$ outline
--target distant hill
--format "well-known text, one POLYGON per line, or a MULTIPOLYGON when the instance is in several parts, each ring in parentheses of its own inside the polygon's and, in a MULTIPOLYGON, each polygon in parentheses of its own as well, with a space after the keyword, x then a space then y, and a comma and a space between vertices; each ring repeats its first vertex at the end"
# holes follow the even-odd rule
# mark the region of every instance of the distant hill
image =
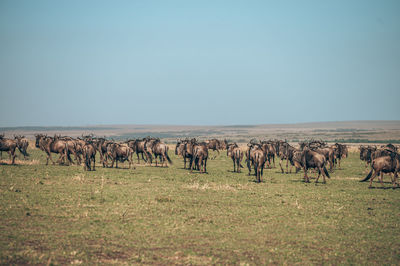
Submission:
POLYGON ((322 122, 283 124, 241 125, 204 126, 188 125, 98 125, 65 127, 61 126, 53 127, 6 127, 0 128, 0 132, 8 136, 15 134, 21 134, 34 139, 34 134, 41 133, 51 135, 56 134, 67 135, 75 137, 92 133, 97 136, 103 136, 116 139, 141 138, 148 136, 156 136, 161 138, 168 142, 174 142, 178 138, 189 138, 196 137, 201 139, 212 138, 225 138, 232 141, 243 142, 247 142, 250 138, 269 139, 286 139, 290 141, 298 141, 306 139, 321 139, 329 141, 352 142, 387 142, 400 143, 400 121, 340 121, 336 122, 322 122))

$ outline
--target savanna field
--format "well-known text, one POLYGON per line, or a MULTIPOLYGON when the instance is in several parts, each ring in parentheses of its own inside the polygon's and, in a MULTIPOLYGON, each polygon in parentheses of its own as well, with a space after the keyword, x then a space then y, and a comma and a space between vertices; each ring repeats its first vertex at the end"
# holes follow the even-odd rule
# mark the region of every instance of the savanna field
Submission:
MULTIPOLYGON (((174 164, 166 168, 137 164, 136 154, 134 160, 137 169, 127 169, 128 163, 120 164, 120 169, 102 168, 97 160, 96 171, 86 172, 82 166, 45 165, 45 153, 29 146, 31 156, 28 161, 23 161, 20 155, 16 165, 0 164, 0 264, 144 264, 238 264, 242 265, 275 264, 383 264, 400 265, 400 189, 392 189, 389 176, 385 176, 385 189, 381 189, 377 177, 374 183, 375 189, 368 189, 368 183, 357 182, 367 175, 364 162, 360 162, 358 153, 354 151, 343 161, 340 169, 335 169, 325 184, 303 183, 303 172, 287 174, 281 174, 276 161, 276 168, 265 170, 262 184, 254 183, 255 177, 247 175, 247 169, 242 169, 242 173, 233 173, 232 162, 223 151, 215 160, 208 160, 207 174, 191 173, 183 168, 183 160, 174 155, 172 145, 169 153, 174 164)), ((3 152, 3 162, 9 157, 3 152)), ((210 151, 211 157, 217 153, 210 151)))

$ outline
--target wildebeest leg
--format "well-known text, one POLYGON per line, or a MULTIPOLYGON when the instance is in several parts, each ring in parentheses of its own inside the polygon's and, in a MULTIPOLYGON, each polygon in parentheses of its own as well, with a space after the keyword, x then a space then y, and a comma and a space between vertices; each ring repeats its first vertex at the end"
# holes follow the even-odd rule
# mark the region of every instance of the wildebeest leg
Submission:
POLYGON ((16 158, 15 150, 11 150, 10 153, 11 151, 12 160, 11 164, 14 165, 15 163, 15 156, 16 158))
POLYGON ((276 167, 275 162, 275 155, 272 156, 273 162, 274 167, 273 165, 274 169, 276 167))
POLYGON ((232 158, 233 160, 234 172, 236 172, 236 163, 234 158, 232 158))
POLYGON ((372 186, 372 182, 375 177, 377 174, 378 173, 374 170, 373 169, 374 172, 370 179, 370 183, 369 187, 371 188, 372 186))
MULTIPOLYGON (((136 155, 137 153, 137 158, 138 164, 140 164, 139 153, 137 151, 136 155)), ((143 156, 143 155, 142 154, 142 156, 143 156)))
MULTIPOLYGON (((46 159, 46 165, 48 165, 48 163, 50 156, 48 152, 46 151, 47 158, 46 159)), ((53 163, 54 165, 54 162, 53 163)))
POLYGON ((395 184, 397 184, 397 187, 400 187, 400 183, 399 185, 397 178, 398 180, 398 172, 396 171, 393 176, 394 180, 393 186, 395 189, 395 184))
POLYGON ((304 178, 306 183, 307 183, 311 182, 309 181, 309 177, 307 175, 307 170, 304 166, 303 168, 304 172, 304 178))
POLYGON ((249 158, 246 162, 247 164, 248 170, 248 174, 250 177, 251 173, 251 168, 250 159, 249 158))
POLYGON ((382 187, 384 187, 383 180, 383 172, 380 172, 380 175, 378 176, 379 182, 380 182, 382 187))
POLYGON ((207 158, 205 158, 204 161, 204 172, 207 173, 207 158))
POLYGON ((318 175, 316 179, 315 183, 318 183, 319 177, 320 179, 321 171, 320 167, 318 167, 318 168, 318 175))
POLYGON ((279 162, 280 168, 281 168, 281 172, 284 173, 284 168, 283 170, 282 163, 283 159, 281 158, 279 162))
POLYGON ((262 177, 263 176, 263 172, 264 166, 265 163, 264 163, 261 168, 260 181, 262 177))
POLYGON ((288 171, 288 167, 289 161, 287 157, 286 162, 286 174, 290 173, 288 171))
POLYGON ((194 157, 192 156, 191 155, 190 160, 189 167, 190 169, 195 168, 196 168, 196 161, 194 157))

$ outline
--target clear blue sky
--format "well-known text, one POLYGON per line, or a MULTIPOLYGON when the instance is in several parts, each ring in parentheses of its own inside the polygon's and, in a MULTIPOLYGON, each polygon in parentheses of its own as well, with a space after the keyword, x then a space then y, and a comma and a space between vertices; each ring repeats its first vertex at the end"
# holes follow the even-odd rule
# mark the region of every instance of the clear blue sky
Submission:
POLYGON ((153 1, 149 0, 133 1, 12 1, 1 0, 0 8, 0 126, 124 124, 198 124, 204 125, 284 123, 322 121, 363 120, 400 120, 400 0, 290 1, 153 1))

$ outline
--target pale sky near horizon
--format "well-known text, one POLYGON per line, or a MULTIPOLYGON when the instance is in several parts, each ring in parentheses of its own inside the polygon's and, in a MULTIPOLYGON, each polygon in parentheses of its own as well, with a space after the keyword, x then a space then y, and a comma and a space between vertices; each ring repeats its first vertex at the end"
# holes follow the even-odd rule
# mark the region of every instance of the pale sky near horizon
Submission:
POLYGON ((188 124, 211 125, 289 123, 324 121, 368 120, 400 120, 400 1, 364 1, 360 0, 314 1, 133 1, 15 1, 1 0, 0 6, 0 126, 62 126, 108 124, 188 124))

